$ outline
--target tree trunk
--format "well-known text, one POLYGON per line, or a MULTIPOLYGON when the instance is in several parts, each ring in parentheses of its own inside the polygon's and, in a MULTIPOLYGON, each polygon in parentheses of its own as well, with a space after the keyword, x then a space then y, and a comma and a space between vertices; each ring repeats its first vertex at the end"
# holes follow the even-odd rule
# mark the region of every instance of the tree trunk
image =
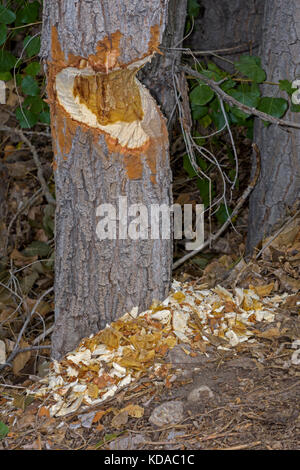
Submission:
MULTIPOLYGON (((251 196, 250 201, 249 226, 247 245, 247 252, 251 253, 254 247, 274 230, 277 223, 281 223, 300 195, 300 132, 293 129, 286 130, 274 125, 267 127, 261 121, 257 121, 255 127, 254 140, 260 148, 262 157, 261 164, 261 173, 258 183, 251 196)), ((298 0, 266 0, 262 43, 261 50, 262 63, 267 73, 269 81, 278 83, 280 79, 287 79, 292 81, 299 77, 300 69, 300 8, 298 0)), ((275 93, 273 86, 264 85, 264 96, 280 96, 280 92, 275 93)), ((288 113, 285 118, 300 123, 300 113, 288 113)), ((286 94, 282 93, 282 97, 286 98, 286 94)))
MULTIPOLYGON (((199 17, 195 21, 194 31, 191 36, 187 41, 194 50, 215 50, 237 48, 234 50, 220 53, 219 54, 232 61, 237 60, 242 51, 246 52, 250 49, 257 51, 257 47, 261 39, 261 24, 265 0, 204 0, 200 0, 201 10, 199 17)), ((213 61, 217 63, 220 67, 230 70, 231 66, 226 61, 213 57, 213 61)))
POLYGON ((186 17, 187 5, 187 0, 169 0, 167 25, 163 36, 162 45, 162 53, 155 56, 151 63, 146 65, 139 73, 139 77, 150 91, 152 95, 159 104, 163 113, 168 118, 168 129, 171 130, 175 122, 176 114, 174 111, 176 104, 173 82, 173 67, 179 64, 181 57, 181 51, 172 51, 172 48, 178 48, 182 47, 181 41, 183 40, 186 17))
MULTIPOLYGON (((171 200, 168 138, 165 120, 150 94, 136 79, 137 70, 154 55, 161 41, 166 22, 167 0, 105 0, 94 2, 87 0, 52 0, 44 2, 42 56, 47 62, 48 86, 53 141, 57 207, 56 212, 55 316, 55 330, 52 337, 52 355, 56 360, 76 346, 80 339, 97 331, 113 320, 136 306, 141 310, 148 308, 154 299, 162 300, 168 292, 171 278, 172 250, 172 239, 153 239, 148 238, 135 240, 126 236, 124 226, 125 220, 117 221, 116 239, 99 239, 100 208, 101 204, 110 204, 118 210, 119 197, 127 198, 127 205, 142 204, 148 209, 154 204, 170 206, 171 200)), ((108 223, 113 227, 114 219, 108 223)))

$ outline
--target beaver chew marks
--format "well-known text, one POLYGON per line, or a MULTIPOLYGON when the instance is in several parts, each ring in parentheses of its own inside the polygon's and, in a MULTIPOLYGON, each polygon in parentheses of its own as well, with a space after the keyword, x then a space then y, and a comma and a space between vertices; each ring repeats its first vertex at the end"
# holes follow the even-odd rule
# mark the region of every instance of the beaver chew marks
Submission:
POLYGON ((149 133, 147 129, 154 116, 155 111, 153 101, 149 93, 136 78, 137 68, 132 66, 127 69, 119 69, 109 73, 95 73, 89 67, 81 69, 73 67, 68 67, 60 71, 56 77, 56 89, 58 101, 70 115, 73 119, 95 128, 102 130, 118 141, 120 145, 129 149, 140 148, 149 140, 149 133))
POLYGON ((136 71, 124 69, 115 71, 108 74, 98 74, 90 76, 83 76, 79 75, 75 77, 73 93, 75 98, 78 97, 81 104, 86 105, 97 117, 98 123, 105 126, 120 121, 129 123, 143 119, 143 113, 141 99, 139 89, 136 83, 135 76, 136 71))

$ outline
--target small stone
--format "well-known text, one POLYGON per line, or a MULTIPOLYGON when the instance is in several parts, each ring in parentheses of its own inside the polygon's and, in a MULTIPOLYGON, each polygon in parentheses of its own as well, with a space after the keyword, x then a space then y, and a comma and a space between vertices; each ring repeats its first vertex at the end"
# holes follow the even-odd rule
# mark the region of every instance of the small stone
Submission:
POLYGON ((179 422, 184 418, 183 403, 180 401, 169 401, 171 402, 166 402, 154 409, 149 419, 150 423, 160 427, 167 425, 177 424, 179 422))
POLYGON ((193 389, 189 394, 187 398, 188 402, 205 402, 210 400, 214 398, 214 394, 211 389, 207 386, 203 385, 193 389))
POLYGON ((109 445, 110 450, 136 450, 137 446, 145 442, 145 436, 142 434, 138 434, 134 436, 127 436, 119 438, 111 442, 109 445))

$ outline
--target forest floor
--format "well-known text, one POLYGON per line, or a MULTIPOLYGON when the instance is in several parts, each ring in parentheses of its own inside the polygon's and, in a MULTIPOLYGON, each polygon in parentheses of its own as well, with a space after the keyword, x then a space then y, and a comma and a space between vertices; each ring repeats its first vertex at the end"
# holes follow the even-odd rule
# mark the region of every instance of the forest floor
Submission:
MULTIPOLYGON (((261 302, 277 297, 281 301, 273 308, 274 316, 270 321, 254 321, 248 340, 224 348, 224 340, 213 334, 200 341, 168 343, 170 347, 159 350, 159 369, 155 369, 155 356, 148 367, 141 369, 137 377, 112 396, 93 406, 79 406, 63 416, 51 414, 43 399, 35 397, 33 392, 41 377, 48 377, 50 336, 53 320, 53 293, 48 290, 53 284, 53 207, 45 202, 36 180, 36 169, 29 149, 19 142, 19 137, 12 135, 3 139, 1 150, 1 170, 4 182, 0 190, 0 197, 7 202, 1 217, 0 237, 9 241, 0 254, 0 354, 7 360, 17 344, 21 349, 44 346, 44 349, 22 351, 11 360, 11 366, 1 371, 0 396, 0 449, 121 450, 133 449, 148 450, 244 449, 285 450, 299 449, 300 443, 300 318, 300 217, 290 220, 278 235, 270 239, 259 257, 247 261, 243 258, 244 237, 229 229, 214 245, 213 249, 199 255, 176 271, 173 276, 179 283, 188 283, 195 288, 212 290, 219 285, 231 293, 236 289, 254 289, 261 302), (30 313, 42 296, 35 314, 23 332, 21 342, 18 337, 30 313)), ((54 187, 51 175, 51 142, 49 137, 37 132, 29 137, 39 149, 43 171, 52 192, 54 187)), ((187 203, 193 199, 198 190, 179 168, 174 187, 175 202, 187 203)), ((246 230, 247 210, 237 218, 236 227, 241 232, 246 230)), ((242 142, 238 148, 240 154, 245 154, 242 142)), ((243 179, 249 177, 249 165, 243 179)), ((247 184, 241 177, 241 189, 247 184)), ((11 114, 4 118, 11 124, 11 114)))

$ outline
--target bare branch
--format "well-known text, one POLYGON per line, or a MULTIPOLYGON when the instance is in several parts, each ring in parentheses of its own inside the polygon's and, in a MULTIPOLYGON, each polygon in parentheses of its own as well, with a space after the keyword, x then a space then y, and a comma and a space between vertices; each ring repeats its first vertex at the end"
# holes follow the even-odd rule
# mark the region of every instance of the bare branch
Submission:
POLYGON ((247 114, 256 116, 265 121, 280 126, 293 128, 300 129, 300 124, 290 121, 277 118, 256 109, 257 108, 252 108, 243 104, 222 90, 218 83, 210 79, 198 72, 194 70, 187 66, 182 66, 179 68, 189 75, 194 78, 199 79, 206 83, 217 95, 231 106, 235 106, 243 111, 247 114))

